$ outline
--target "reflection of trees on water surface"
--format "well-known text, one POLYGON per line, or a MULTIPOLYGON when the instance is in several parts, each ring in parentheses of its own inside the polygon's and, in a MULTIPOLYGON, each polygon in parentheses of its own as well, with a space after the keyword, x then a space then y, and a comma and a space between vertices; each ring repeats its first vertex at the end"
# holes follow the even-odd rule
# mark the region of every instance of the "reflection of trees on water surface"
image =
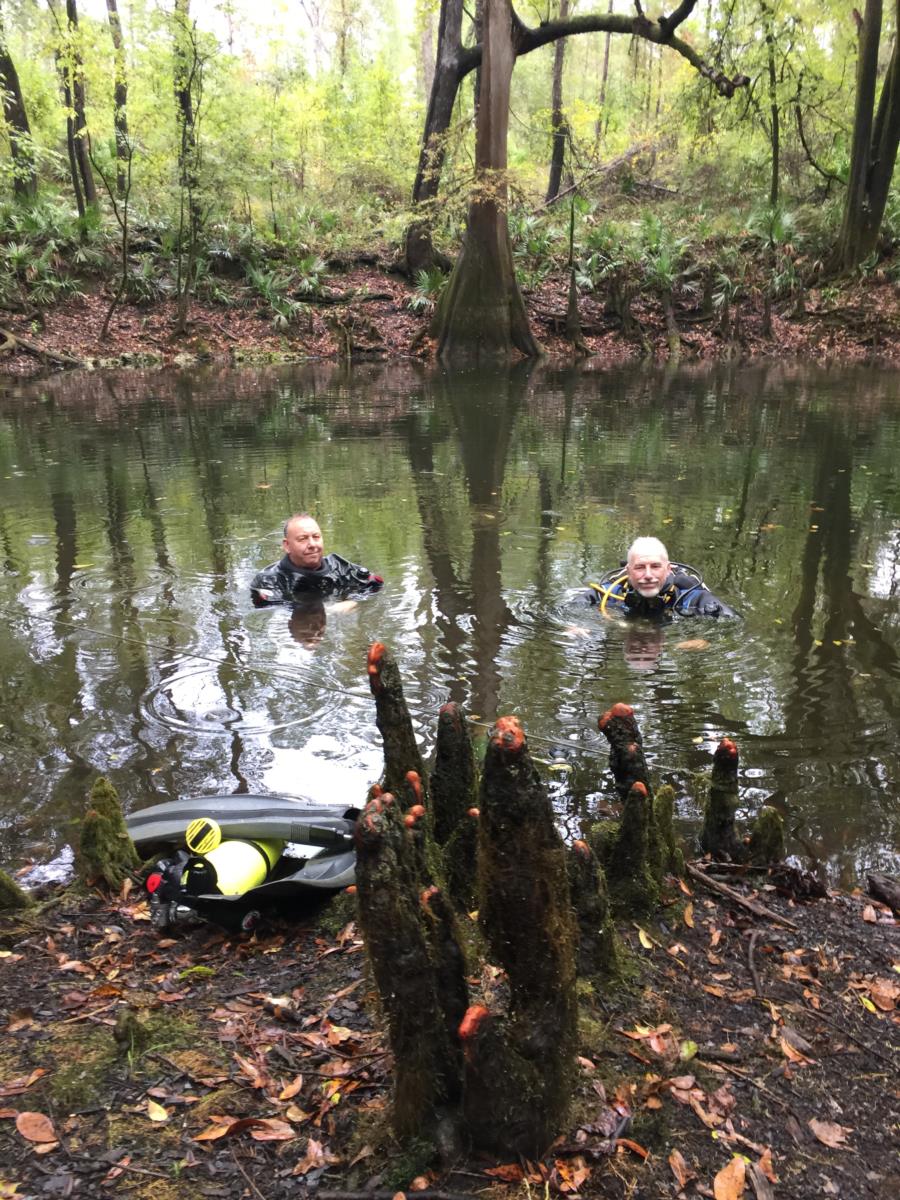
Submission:
MULTIPOLYGON (((18 614, 0 654, 0 698, 11 719, 0 718, 0 780, 14 812, 31 795, 50 829, 79 808, 87 779, 97 769, 109 770, 132 804, 165 792, 254 788, 279 751, 278 739, 244 733, 242 718, 250 709, 275 719, 277 685, 243 674, 239 665, 305 653, 275 619, 249 611, 245 586, 254 569, 277 556, 280 521, 294 507, 311 507, 322 517, 330 546, 389 575, 385 596, 329 623, 314 658, 301 660, 307 676, 359 689, 359 656, 368 637, 382 637, 398 651, 413 696, 457 699, 486 719, 515 705, 532 731, 551 737, 574 731, 589 744, 599 709, 620 698, 637 703, 657 765, 679 777, 708 759, 709 742, 724 732, 737 735, 757 798, 779 789, 804 840, 849 862, 897 839, 889 795, 897 772, 898 620, 892 600, 900 518, 894 465, 900 436, 887 376, 816 377, 784 370, 607 376, 542 368, 505 375, 430 378, 417 366, 352 371, 319 363, 312 370, 103 377, 56 379, 5 405, 0 419, 0 602, 18 614), (659 532, 675 555, 700 566, 711 585, 746 614, 739 631, 703 630, 712 647, 705 655, 677 655, 676 639, 699 636, 696 625, 665 630, 658 664, 638 672, 620 633, 595 620, 584 643, 564 637, 563 593, 617 560, 638 532, 659 532), (168 696, 182 731, 147 721, 142 705, 153 688, 168 696), (201 692, 215 719, 215 737, 193 738, 201 692), (188 680, 191 649, 226 662, 188 680), (101 628, 121 641, 72 636, 68 622, 101 628)), ((22 830, 14 823, 0 841, 21 846, 22 830)), ((326 731, 340 740, 341 706, 326 731)))

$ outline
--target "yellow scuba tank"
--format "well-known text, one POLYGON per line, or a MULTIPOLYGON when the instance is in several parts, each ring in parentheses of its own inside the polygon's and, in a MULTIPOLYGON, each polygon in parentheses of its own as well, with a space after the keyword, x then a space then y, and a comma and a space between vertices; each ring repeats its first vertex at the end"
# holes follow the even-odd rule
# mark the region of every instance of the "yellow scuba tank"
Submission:
POLYGON ((263 883, 281 855, 285 842, 279 839, 233 840, 221 841, 218 826, 212 819, 203 818, 192 822, 187 831, 187 845, 196 854, 186 865, 181 881, 183 889, 189 894, 198 895, 216 892, 224 896, 241 895, 263 883))

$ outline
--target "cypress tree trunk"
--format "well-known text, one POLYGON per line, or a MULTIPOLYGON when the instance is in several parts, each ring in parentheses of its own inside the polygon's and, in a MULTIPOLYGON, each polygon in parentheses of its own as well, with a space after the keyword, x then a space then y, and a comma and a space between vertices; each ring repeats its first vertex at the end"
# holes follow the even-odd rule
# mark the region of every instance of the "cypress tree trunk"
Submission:
POLYGON ((89 157, 85 101, 84 71, 79 42, 77 0, 66 0, 66 8, 68 25, 67 46, 67 70, 69 75, 72 107, 74 112, 73 136, 75 157, 86 204, 96 206, 98 198, 89 157))
POLYGON ((434 332, 438 342, 438 355, 445 365, 475 365, 509 361, 516 351, 525 356, 538 356, 544 352, 533 335, 515 277, 507 216, 507 142, 511 77, 515 61, 513 38, 513 16, 509 0, 485 0, 483 50, 476 141, 476 183, 469 209, 468 226, 461 252, 435 315, 434 332))
POLYGON ((0 9, 0 92, 3 104, 3 114, 9 136, 13 168, 13 190, 16 197, 23 200, 34 198, 37 194, 37 178, 30 127, 18 75, 8 47, 2 13, 0 9))
MULTIPOLYGON (((900 141, 900 89, 897 76, 898 47, 896 37, 881 93, 876 114, 874 110, 882 17, 882 0, 867 0, 864 16, 860 24, 857 86, 850 169, 841 230, 829 265, 833 271, 852 270, 876 248, 900 141)), ((900 3, 895 3, 895 19, 900 18, 900 3)))
MULTIPOLYGON (((565 156, 566 143, 568 135, 568 126, 564 116, 562 104, 562 87, 566 40, 562 38, 556 41, 554 48, 554 60, 552 76, 551 103, 552 150, 546 202, 554 200, 559 192, 565 156)), ((559 20, 567 19, 569 11, 569 0, 560 0, 559 13, 559 20)))
POLYGON ((761 5, 765 32, 771 129, 770 134, 772 155, 771 162, 771 177, 769 201, 770 207, 774 208, 778 204, 779 194, 780 152, 780 117, 777 99, 777 81, 775 57, 775 37, 772 11, 766 3, 761 5))
POLYGON ((130 152, 128 137, 127 108, 127 84, 126 63, 120 18, 117 7, 117 0, 106 0, 110 30, 114 51, 114 120, 117 166, 117 195, 120 200, 125 198, 127 189, 128 167, 130 152))
POLYGON ((412 222, 405 237, 405 268, 410 277, 421 269, 430 270, 436 263, 449 266, 449 260, 436 254, 431 240, 430 210, 438 194, 441 173, 446 154, 448 132, 460 83, 459 64, 461 46, 462 0, 441 0, 436 58, 418 164, 412 195, 412 204, 422 209, 422 215, 412 222))

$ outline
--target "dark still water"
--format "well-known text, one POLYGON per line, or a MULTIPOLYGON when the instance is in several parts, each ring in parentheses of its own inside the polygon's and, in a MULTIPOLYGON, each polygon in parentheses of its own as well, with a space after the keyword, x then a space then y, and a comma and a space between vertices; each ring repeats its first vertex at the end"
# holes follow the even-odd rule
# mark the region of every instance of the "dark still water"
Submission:
POLYGON ((283 791, 330 802, 359 803, 381 767, 380 746, 364 670, 367 644, 383 639, 398 656, 422 741, 430 749, 438 705, 452 697, 485 722, 505 711, 520 714, 538 756, 565 755, 545 767, 560 813, 608 808, 612 798, 596 716, 617 699, 636 705, 653 771, 675 783, 684 832, 697 829, 691 782, 724 734, 741 748, 743 799, 749 812, 769 797, 785 813, 792 851, 826 864, 834 881, 855 882, 866 865, 898 868, 900 492, 900 384, 894 374, 745 369, 716 374, 566 373, 545 369, 490 376, 434 376, 411 366, 346 370, 326 364, 300 370, 71 376, 0 393, 0 859, 6 867, 49 856, 67 840, 95 773, 109 774, 129 809, 178 794, 241 790, 283 791), (664 627, 613 622, 566 599, 572 589, 618 563, 632 537, 658 533, 674 557, 701 568, 710 586, 744 615, 740 623, 681 618, 664 627), (280 523, 300 507, 317 514, 330 548, 386 576, 384 592, 317 623, 250 605, 248 583, 257 568, 280 557, 280 523))

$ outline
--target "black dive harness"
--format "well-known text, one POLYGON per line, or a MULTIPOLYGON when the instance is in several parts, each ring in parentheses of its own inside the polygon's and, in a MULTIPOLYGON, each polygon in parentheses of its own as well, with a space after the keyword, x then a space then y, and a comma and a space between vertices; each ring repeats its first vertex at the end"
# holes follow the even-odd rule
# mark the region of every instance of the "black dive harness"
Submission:
POLYGON ((658 617, 673 613, 691 613, 701 598, 710 594, 699 572, 688 564, 672 563, 670 572, 656 596, 644 597, 630 582, 623 564, 605 573, 596 581, 588 584, 593 602, 599 606, 600 612, 605 615, 608 605, 629 615, 645 617, 658 617))

